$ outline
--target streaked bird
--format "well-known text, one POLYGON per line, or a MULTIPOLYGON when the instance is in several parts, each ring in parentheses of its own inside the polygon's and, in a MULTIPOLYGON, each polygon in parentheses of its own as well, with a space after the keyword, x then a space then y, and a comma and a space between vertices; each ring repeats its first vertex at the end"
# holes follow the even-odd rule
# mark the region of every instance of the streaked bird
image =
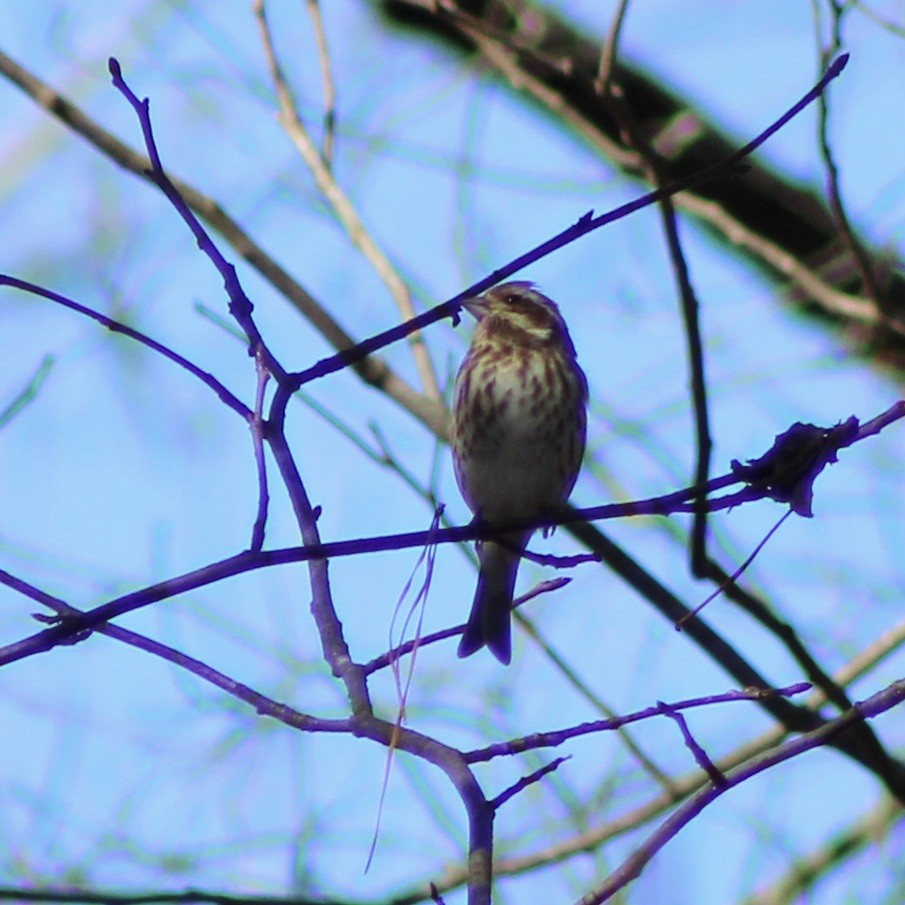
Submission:
MULTIPOLYGON (((586 442, 587 379, 577 362, 575 348, 557 305, 527 281, 504 283, 465 303, 465 308, 478 319, 471 345, 457 375, 453 403, 453 463, 458 486, 474 517, 490 526, 554 515, 568 497, 577 479, 586 442)), ((508 532, 478 544, 480 571, 472 608, 457 653, 464 658, 486 645, 504 665, 511 661, 511 608, 520 556, 535 529, 508 532)))

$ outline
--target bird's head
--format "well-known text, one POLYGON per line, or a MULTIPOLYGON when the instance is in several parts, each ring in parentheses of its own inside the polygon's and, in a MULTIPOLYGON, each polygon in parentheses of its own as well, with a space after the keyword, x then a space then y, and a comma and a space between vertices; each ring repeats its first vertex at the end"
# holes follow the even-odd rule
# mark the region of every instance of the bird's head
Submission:
POLYGON ((525 346, 542 346, 554 343, 564 344, 574 355, 574 349, 565 323, 555 302, 537 290, 532 282, 524 281, 515 281, 496 286, 482 294, 466 301, 463 306, 479 321, 475 336, 492 340, 503 341, 525 346))

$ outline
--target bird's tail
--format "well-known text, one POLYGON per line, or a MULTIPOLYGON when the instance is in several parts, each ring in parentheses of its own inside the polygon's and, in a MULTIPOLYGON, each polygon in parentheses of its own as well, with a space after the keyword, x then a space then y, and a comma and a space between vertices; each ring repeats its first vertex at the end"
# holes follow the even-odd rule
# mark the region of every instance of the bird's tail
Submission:
POLYGON ((463 658, 469 656, 486 645, 496 658, 505 665, 511 661, 511 613, 515 583, 520 559, 516 549, 523 548, 527 541, 527 536, 511 537, 512 547, 490 540, 484 542, 479 549, 480 569, 476 592, 471 611, 458 648, 458 657, 463 658))

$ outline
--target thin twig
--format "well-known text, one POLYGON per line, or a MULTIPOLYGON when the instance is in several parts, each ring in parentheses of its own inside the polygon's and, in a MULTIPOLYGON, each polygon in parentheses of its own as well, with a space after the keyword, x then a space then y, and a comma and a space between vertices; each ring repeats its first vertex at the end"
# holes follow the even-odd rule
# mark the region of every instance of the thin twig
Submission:
POLYGON ((36 399, 41 387, 55 365, 55 357, 49 354, 44 356, 42 360, 26 384, 6 405, 0 412, 0 428, 4 427, 32 402, 36 399))
POLYGON ((725 777, 715 765, 700 743, 695 739, 685 718, 678 707, 658 700, 657 704, 660 711, 674 721, 679 728, 686 746, 692 753, 698 766, 704 771, 715 786, 725 785, 726 781, 725 777))
MULTIPOLYGON (((668 704, 660 701, 655 704, 634 712, 602 720, 588 721, 576 726, 544 732, 534 732, 529 736, 496 743, 464 753, 468 763, 486 762, 498 757, 528 750, 538 750, 557 746, 574 739, 602 732, 614 731, 623 726, 630 725, 665 715, 673 719, 682 711, 741 701, 760 701, 770 698, 789 698, 810 690, 810 683, 798 682, 783 688, 753 687, 679 701, 668 704)), ((690 745, 694 751, 699 766, 705 769, 704 762, 711 763, 693 740, 690 745)), ((688 744, 690 737, 685 725, 683 735, 688 744)))
MULTIPOLYGON (((422 649, 447 639, 460 636, 465 628, 465 622, 460 624, 425 635, 405 642, 380 655, 363 665, 364 672, 369 675, 393 664, 404 656, 412 653, 417 649, 422 649)), ((514 609, 544 593, 548 593, 557 590, 571 580, 567 578, 542 582, 528 592, 516 598, 513 603, 514 609)))
POLYGON ((494 810, 499 810, 504 804, 533 784, 537 783, 543 778, 556 770, 564 763, 571 759, 571 755, 556 758, 549 763, 542 766, 528 775, 521 778, 511 786, 503 791, 490 802, 494 810))
MULTIPOLYGON (((604 843, 638 829, 664 813, 679 799, 697 792, 710 781, 699 769, 671 779, 676 793, 665 792, 601 825, 539 850, 522 855, 501 859, 494 868, 499 875, 516 876, 555 863, 564 861, 578 853, 597 851, 604 843)), ((855 680, 905 644, 905 620, 861 652, 834 675, 834 680, 842 686, 855 680)), ((790 734, 780 725, 743 744, 716 762, 717 768, 724 774, 779 745, 790 734)), ((822 691, 816 690, 808 696, 806 706, 815 714, 828 700, 822 691)), ((449 878, 449 887, 460 885, 463 880, 457 873, 449 878)))
POLYGON ((373 336, 354 347, 322 360, 294 375, 297 386, 352 365, 376 351, 398 341, 413 332, 448 317, 456 321, 464 301, 482 292, 533 263, 600 228, 684 190, 733 174, 739 164, 815 100, 833 79, 838 77, 849 60, 846 53, 833 62, 819 82, 796 103, 751 141, 711 167, 675 181, 661 189, 657 189, 595 218, 593 210, 586 213, 574 224, 511 261, 449 300, 400 325, 373 336))
MULTIPOLYGON (((315 562, 337 557, 423 546, 427 543, 457 543, 462 541, 495 538, 501 533, 528 526, 537 528, 552 524, 577 524, 586 531, 591 528, 587 520, 688 511, 694 505, 685 501, 695 499, 703 489, 696 486, 657 497, 629 503, 617 503, 580 509, 567 508, 555 517, 545 515, 543 524, 527 521, 495 526, 478 523, 434 531, 420 531, 325 543, 320 543, 315 532, 304 536, 305 546, 257 552, 246 551, 188 573, 114 599, 91 610, 81 616, 0 649, 0 665, 48 650, 71 637, 126 613, 228 577, 261 568, 296 562, 315 562)), ((285 384, 279 385, 271 407, 269 441, 285 481, 292 485, 291 493, 302 494, 300 478, 282 432, 282 423, 292 390, 285 384)), ((879 430, 905 417, 904 399, 862 426, 848 438, 846 446, 875 435, 879 430)), ((715 506, 737 505, 762 498, 762 492, 751 486, 747 499, 736 495, 720 497, 715 506)), ((297 516, 316 521, 316 512, 302 496, 292 497, 297 516)), ((709 481, 708 488, 722 488, 740 480, 735 471, 709 481)), ((672 612, 673 621, 678 620, 688 610, 677 603, 672 612)), ((701 630, 699 622, 691 622, 688 630, 692 637, 701 630)), ((337 621, 337 639, 341 638, 341 630, 337 621)))
MULTIPOLYGON (((333 316, 231 218, 219 204, 184 181, 171 177, 173 183, 188 205, 223 237, 239 255, 295 307, 324 338, 330 346, 338 351, 355 347, 357 343, 333 316)), ((149 182, 149 157, 139 153, 99 125, 67 98, 0 51, 0 74, 16 85, 37 104, 83 138, 117 165, 149 182)), ((389 368, 385 361, 375 356, 359 356, 351 366, 364 382, 386 394, 440 436, 446 436, 448 414, 444 405, 421 394, 389 368)))
POLYGON ((105 315, 64 295, 26 281, 4 274, 0 274, 0 286, 7 286, 42 297, 92 319, 112 332, 122 334, 151 349, 190 373, 214 392, 220 400, 246 420, 252 417, 252 411, 211 374, 201 369, 192 362, 160 342, 137 330, 105 315))
MULTIPOLYGON (((676 209, 671 196, 664 196, 658 206, 669 258, 678 290, 685 333, 695 437, 696 457, 693 482, 702 486, 708 478, 713 445, 711 436, 703 341, 700 323, 700 305, 691 280, 689 267, 680 238, 676 209)), ((664 160, 648 139, 624 98, 621 86, 611 80, 616 58, 616 42, 625 11, 623 3, 618 10, 609 34, 601 66, 607 65, 596 86, 602 100, 619 124, 626 144, 635 151, 646 173, 648 181, 658 189, 668 184, 668 171, 664 160)), ((701 577, 707 557, 707 520, 708 508, 705 496, 697 499, 690 535, 689 550, 692 575, 701 577)))
MULTIPOLYGON (((879 315, 883 313, 883 299, 870 258, 855 235, 842 198, 838 169, 829 139, 829 98, 824 92, 817 103, 818 143, 827 178, 827 191, 830 207, 835 217, 845 245, 855 261, 866 296, 874 305, 879 315)), ((831 2, 830 6, 832 18, 831 32, 832 36, 828 44, 821 48, 819 65, 823 68, 827 62, 841 51, 843 44, 841 36, 842 20, 848 6, 831 2)), ((821 41, 819 0, 811 0, 814 13, 816 39, 819 45, 821 41)))
MULTIPOLYGON (((371 264, 392 295, 402 318, 409 322, 416 316, 410 291, 387 256, 367 230, 351 201, 341 188, 329 166, 317 148, 302 121, 276 53, 266 14, 266 0, 256 0, 255 9, 265 54, 280 106, 279 120, 310 171, 320 192, 331 206, 353 243, 371 264)), ((425 393, 431 399, 438 400, 442 398, 426 345, 420 331, 413 329, 406 334, 412 350, 425 393)))
MULTIPOLYGON (((716 589, 676 624, 675 628, 680 631, 688 620, 697 616, 712 601, 737 583, 737 580, 756 558, 769 540, 792 514, 792 510, 790 509, 783 514, 758 543, 748 557, 729 575, 724 578, 716 589)), ((708 557, 707 566, 715 562, 708 557)), ((703 577, 710 577, 709 571, 705 573, 703 577)))
MULTIPOLYGON (((608 719, 615 719, 618 715, 579 675, 566 659, 541 636, 533 620, 522 614, 521 610, 516 610, 514 614, 516 620, 527 634, 538 644, 545 656, 582 698, 608 719)), ((662 789, 680 798, 671 778, 640 745, 624 726, 620 726, 615 730, 621 741, 643 769, 662 789)))
MULTIPOLYGON (((680 193, 675 197, 678 206, 711 224, 723 234, 729 242, 759 257, 812 300, 826 313, 842 320, 862 324, 879 326, 882 318, 875 304, 868 299, 837 289, 783 248, 736 221, 719 204, 689 193, 680 193)), ((892 318, 882 324, 898 334, 905 336, 905 324, 892 318)))
POLYGON ((813 731, 787 742, 778 748, 750 761, 727 775, 725 786, 709 785, 675 810, 622 865, 614 871, 598 886, 580 900, 581 905, 597 905, 608 900, 617 892, 637 878, 656 853, 662 849, 678 832, 694 819, 709 805, 727 791, 745 782, 758 774, 807 752, 823 746, 858 722, 884 713, 905 702, 905 680, 900 680, 857 705, 851 710, 813 731))
POLYGON ((865 3, 860 0, 849 0, 851 6, 857 9, 867 17, 881 27, 897 37, 905 38, 905 27, 890 19, 884 17, 877 13, 865 3))
MULTIPOLYGON (((200 661, 142 634, 113 625, 99 625, 95 630, 99 633, 167 661, 181 668, 250 705, 258 712, 278 717, 284 723, 295 728, 318 732, 335 732, 348 731, 348 720, 323 720, 292 709, 260 694, 200 661)), ((71 606, 61 599, 45 592, 18 577, 2 570, 0 574, 3 584, 56 613, 59 619, 70 620, 84 616, 85 612, 71 606)), ((33 614, 38 621, 47 622, 53 618, 42 614, 33 614)))
POLYGON ((322 13, 319 0, 305 0, 312 22, 321 71, 324 100, 324 129, 322 157, 327 166, 332 170, 336 123, 336 93, 322 13))
POLYGON ((265 435, 265 426, 263 411, 266 387, 270 374, 261 356, 255 355, 255 361, 257 380, 254 414, 250 423, 258 483, 258 506, 253 528, 250 548, 254 553, 263 549, 269 502, 268 479, 264 447, 265 435))
POLYGON ((610 84, 616 62, 618 41, 627 11, 628 0, 621 0, 614 15, 605 41, 602 47, 595 88, 601 97, 606 97, 610 92, 610 84))
POLYGON ((220 251, 198 218, 164 169, 156 143, 148 98, 139 98, 124 78, 119 61, 112 57, 107 62, 113 85, 132 107, 140 126, 151 166, 147 173, 148 177, 161 191, 192 233, 200 250, 221 276, 229 301, 229 311, 247 337, 250 355, 261 356, 265 366, 279 380, 285 379, 287 372, 269 349, 254 321, 253 312, 254 306, 242 287, 236 268, 220 251))

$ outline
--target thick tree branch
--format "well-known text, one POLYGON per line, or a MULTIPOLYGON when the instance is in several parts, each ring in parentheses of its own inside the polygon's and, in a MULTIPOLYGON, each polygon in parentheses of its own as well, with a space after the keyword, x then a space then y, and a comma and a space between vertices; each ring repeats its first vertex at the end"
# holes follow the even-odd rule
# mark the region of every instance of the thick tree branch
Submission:
MULTIPOLYGON (((745 176, 708 182, 676 197, 675 204, 690 211, 705 227, 749 256, 757 264, 795 289, 789 300, 843 329, 843 338, 871 351, 898 370, 905 370, 905 275, 901 262, 890 262, 888 254, 861 243, 866 258, 859 264, 839 228, 836 216, 816 191, 802 189, 797 181, 751 160, 745 176), (865 269, 874 277, 880 305, 873 302, 863 280, 865 269)), ((518 91, 540 105, 570 130, 577 132, 628 176, 643 179, 646 174, 636 152, 624 143, 619 123, 599 97, 600 39, 588 37, 551 10, 527 0, 380 0, 379 8, 394 21, 446 39, 457 51, 476 52, 518 91)), ((610 80, 619 86, 625 105, 662 160, 665 176, 672 181, 705 169, 727 156, 737 144, 688 101, 648 76, 641 67, 623 58, 611 66, 610 80)))

